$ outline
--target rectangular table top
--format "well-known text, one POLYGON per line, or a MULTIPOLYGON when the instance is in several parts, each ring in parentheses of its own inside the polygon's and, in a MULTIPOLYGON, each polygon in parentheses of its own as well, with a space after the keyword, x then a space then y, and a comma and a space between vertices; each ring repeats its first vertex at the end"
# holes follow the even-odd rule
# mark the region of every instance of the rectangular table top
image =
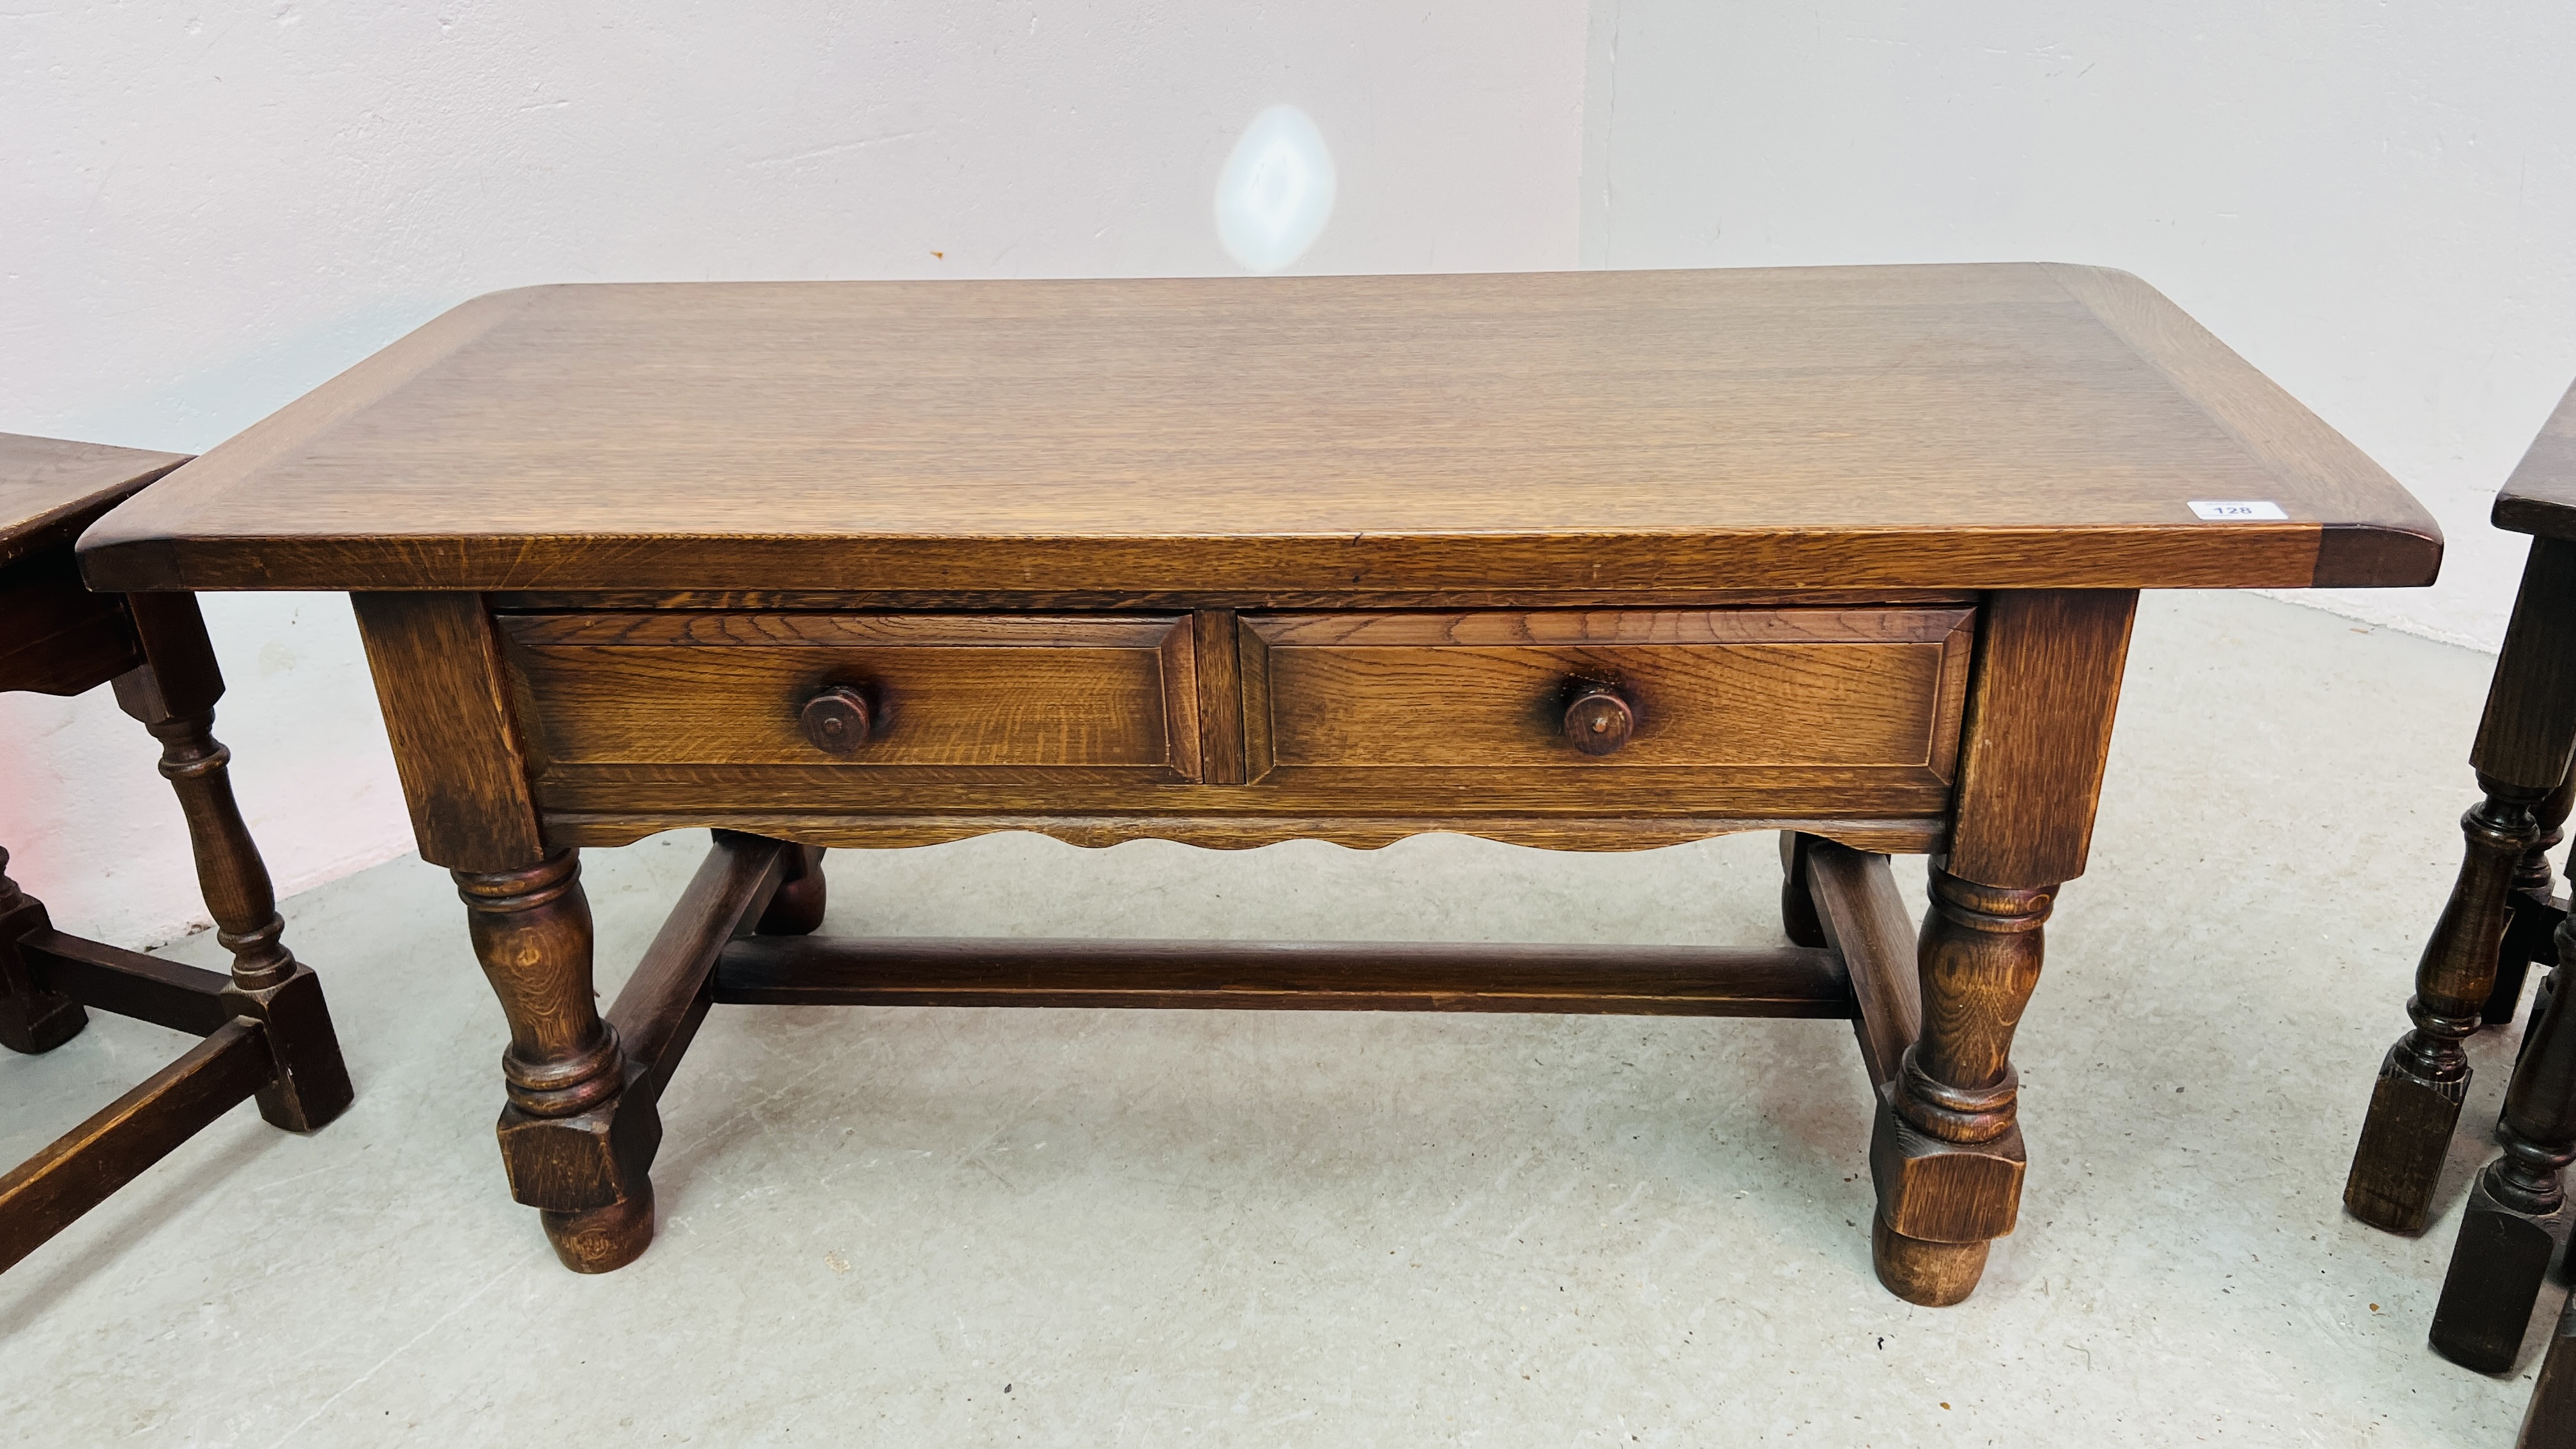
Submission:
POLYGON ((2432 580, 2441 546, 2433 520, 2386 472, 2141 281, 2115 270, 2011 265, 1301 278, 553 286, 491 294, 454 309, 186 467, 95 526, 82 542, 92 583, 116 589, 1427 591, 2410 585, 2432 580), (2258 503, 2249 516, 2200 517, 2192 503, 2258 503))
POLYGON ((2571 385, 2498 495, 2492 511, 2492 521, 2500 528, 2553 538, 2576 539, 2576 383, 2571 385))
POLYGON ((35 550, 69 540, 59 536, 186 461, 186 455, 0 432, 0 566, 35 550))

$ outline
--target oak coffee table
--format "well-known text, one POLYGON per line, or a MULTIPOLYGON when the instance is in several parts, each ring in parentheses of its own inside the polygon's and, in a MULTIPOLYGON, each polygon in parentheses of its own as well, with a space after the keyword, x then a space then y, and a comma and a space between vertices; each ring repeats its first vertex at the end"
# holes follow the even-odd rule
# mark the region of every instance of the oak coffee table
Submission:
POLYGON ((2378 467, 2135 277, 2082 267, 2004 265, 1315 279, 561 286, 489 295, 440 317, 122 506, 82 540, 89 580, 107 590, 314 589, 352 594, 424 858, 456 873, 476 950, 511 1024, 499 1134, 510 1185, 575 1270, 621 1267, 650 1242, 658 1101, 709 1006, 734 1002, 1563 1011, 1851 1018, 1876 1094, 1874 1259, 1891 1290, 1921 1304, 1961 1300, 2014 1220, 2025 1163, 2008 1052, 2058 887, 2081 873, 2138 589, 2427 584, 2441 549, 2430 517, 2378 467), (1093 846, 1149 836, 1229 849, 1305 837, 1369 848, 1431 830, 1567 850, 1635 850, 1752 828, 1783 832, 1786 949, 820 939, 823 847, 907 847, 1014 829, 1093 846), (712 852, 603 1021, 577 849, 711 826, 712 852), (1932 909, 1916 938, 1887 868, 1888 851, 1930 852, 1932 909))

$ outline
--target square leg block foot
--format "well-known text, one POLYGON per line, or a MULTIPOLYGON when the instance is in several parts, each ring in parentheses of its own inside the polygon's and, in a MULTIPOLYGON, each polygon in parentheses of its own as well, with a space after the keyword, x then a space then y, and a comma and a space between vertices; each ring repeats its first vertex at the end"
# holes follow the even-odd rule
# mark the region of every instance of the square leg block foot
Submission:
POLYGON ((540 1118, 506 1106, 496 1127, 514 1200, 557 1215, 576 1216, 650 1197, 649 1170, 663 1133, 656 1109, 631 1087, 636 1071, 629 1066, 630 1090, 588 1111, 562 1118, 540 1118))
POLYGON ((2419 1234, 2427 1227, 2440 1175, 2472 1074, 2447 1082, 2426 1081, 2402 1069, 2394 1046, 2383 1063, 2349 1173, 2344 1198, 2348 1210, 2359 1220, 2392 1233, 2419 1234))
POLYGON ((2512 1370, 2549 1267, 2576 1215, 2567 1205, 2546 1217, 2528 1217, 2497 1204, 2481 1175, 2464 1215, 2429 1335, 2430 1346, 2450 1361, 2482 1373, 2499 1374, 2512 1370))
POLYGON ((235 1014, 264 1021, 275 1064, 275 1079, 256 1095, 263 1119, 285 1130, 311 1133, 339 1117, 353 1101, 353 1089, 317 975, 300 963, 286 981, 254 992, 228 985, 222 997, 235 1014))
POLYGON ((1895 1114, 1891 1086, 1882 1086, 1870 1152, 1871 1169, 1879 1200, 1879 1217, 1896 1235, 1925 1242, 1952 1244, 1981 1243, 2013 1231, 2026 1162, 2023 1139, 2017 1125, 1989 1143, 1958 1145, 1921 1133, 1895 1114))
POLYGON ((31 989, 20 992, 0 993, 0 1046, 28 1055, 47 1053, 78 1035, 87 1025, 87 1013, 80 1003, 68 997, 31 989))

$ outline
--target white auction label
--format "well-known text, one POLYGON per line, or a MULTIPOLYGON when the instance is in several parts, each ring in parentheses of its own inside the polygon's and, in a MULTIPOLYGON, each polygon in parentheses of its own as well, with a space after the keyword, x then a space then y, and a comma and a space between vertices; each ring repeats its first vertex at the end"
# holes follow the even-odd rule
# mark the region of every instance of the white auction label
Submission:
POLYGON ((2260 520, 2271 521, 2286 521, 2286 514, 2278 505, 2270 501, 2237 500, 2233 501, 2191 501, 2188 505, 2197 518, 2207 521, 2260 520))

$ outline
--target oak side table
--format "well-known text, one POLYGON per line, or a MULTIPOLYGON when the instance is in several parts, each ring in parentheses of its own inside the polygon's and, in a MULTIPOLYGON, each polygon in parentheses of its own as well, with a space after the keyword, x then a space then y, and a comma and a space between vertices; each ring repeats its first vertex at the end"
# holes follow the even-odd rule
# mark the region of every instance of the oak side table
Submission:
MULTIPOLYGON (((2461 1044, 2480 1027, 2512 1020, 2529 965, 2576 961, 2576 933, 2566 898, 2553 896, 2550 854, 2571 811, 2570 755, 2576 751, 2576 387, 2572 387, 2495 500, 2495 525, 2532 536, 2525 571, 2470 759, 2484 797, 2462 820, 2467 845, 2462 869, 2419 962, 2416 994, 2406 1005, 2416 1025, 2386 1055, 2346 1186, 2355 1216, 2392 1231, 2422 1232, 2472 1074, 2461 1044)), ((2512 1370, 2546 1275, 2576 1222, 2563 1185, 2563 1169, 2576 1158, 2576 994, 2560 990, 2562 973, 2554 968, 2537 991, 2496 1132, 2504 1150, 2473 1181, 2430 1333, 2431 1346, 2453 1361, 2489 1374, 2512 1370)), ((2551 1339, 2521 1442, 2528 1449, 2576 1449, 2576 1304, 2551 1339)))
POLYGON ((209 732, 223 684, 192 595, 160 592, 126 599, 82 587, 73 542, 91 521, 188 460, 185 456, 0 433, 0 689, 72 696, 112 681, 118 703, 161 744, 160 769, 179 797, 205 902, 234 961, 229 974, 206 971, 54 931, 44 908, 7 878, 8 851, 0 848, 0 1045, 21 1053, 48 1052, 82 1031, 90 1008, 146 1020, 205 1040, 36 1155, 0 1175, 0 1270, 5 1270, 247 1097, 274 1126, 310 1132, 340 1115, 352 1092, 317 977, 286 948, 266 869, 236 807, 227 775, 228 752, 209 732))
POLYGON ((499 1134, 510 1183, 575 1270, 620 1267, 650 1241, 657 1102, 711 1004, 752 1002, 1567 1011, 1851 1018, 1875 1089, 1876 1267, 1891 1290, 1922 1304, 1963 1299, 2015 1217, 2025 1163, 2008 1052, 2058 887, 2082 872, 2137 589, 2426 584, 2441 549, 2429 516, 2378 467, 2133 276, 2081 267, 2007 265, 1434 277, 551 287, 494 294, 453 310, 174 475, 85 535, 85 569, 101 589, 343 589, 353 595, 424 858, 455 871, 477 952, 511 1024, 499 1134), (1366 847, 1437 829, 1562 850, 1634 850, 1751 828, 1783 832, 1787 949, 819 939, 821 848, 913 846, 1011 828, 1091 846, 1148 836, 1224 848, 1311 837, 1366 847), (576 851, 693 825, 715 830, 713 851, 603 1021, 576 851), (1934 905, 1917 941, 1891 881, 1885 851, 1930 852, 1934 905))

